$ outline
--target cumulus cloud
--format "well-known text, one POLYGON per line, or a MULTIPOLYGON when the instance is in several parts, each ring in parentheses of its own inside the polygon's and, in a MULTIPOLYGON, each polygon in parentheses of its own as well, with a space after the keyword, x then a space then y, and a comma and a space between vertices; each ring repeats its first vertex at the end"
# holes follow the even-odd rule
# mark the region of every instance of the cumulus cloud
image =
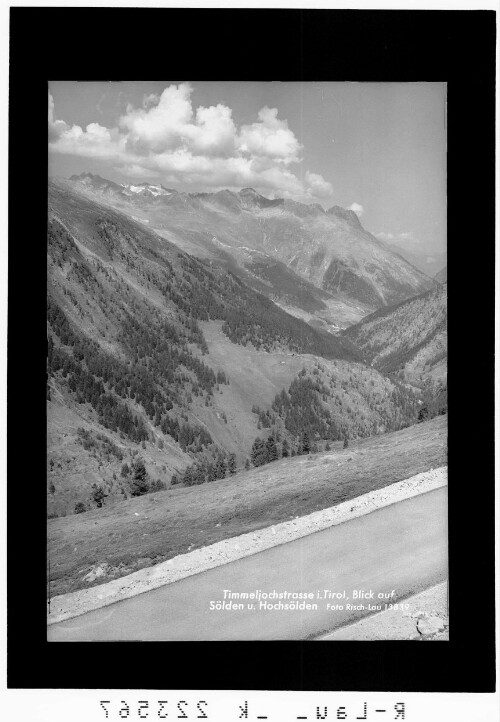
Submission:
POLYGON ((187 84, 168 86, 157 100, 150 96, 146 99, 142 108, 136 109, 128 107, 126 114, 121 117, 119 123, 121 129, 127 133, 128 146, 131 151, 136 150, 140 153, 161 153, 182 148, 193 151, 207 151, 217 155, 222 151, 227 136, 234 138, 235 129, 231 119, 231 110, 221 105, 208 108, 199 107, 195 119, 190 96, 193 89, 187 84))
POLYGON ((265 106, 258 114, 258 121, 250 125, 242 125, 238 140, 238 149, 243 153, 259 157, 271 158, 276 162, 287 164, 299 162, 299 155, 301 147, 293 132, 289 129, 287 121, 278 119, 278 109, 265 106))
POLYGON ((364 209, 362 205, 356 202, 353 202, 349 207, 348 205, 348 210, 352 210, 353 211, 360 217, 364 214, 364 209))
POLYGON ((331 183, 327 181, 320 175, 307 171, 305 175, 305 179, 307 195, 317 198, 327 198, 333 196, 333 187, 331 183))
POLYGON ((153 106, 158 104, 160 97, 157 93, 151 93, 143 96, 143 107, 146 108, 153 106))
POLYGON ((379 238, 383 240, 390 240, 394 239, 394 235, 391 233, 380 231, 382 232, 375 233, 374 235, 378 238, 379 238))
POLYGON ((144 95, 141 107, 135 108, 129 104, 118 120, 116 127, 108 128, 97 123, 90 123, 84 128, 77 125, 70 126, 56 117, 53 98, 49 93, 49 147, 52 152, 111 161, 114 167, 130 177, 159 177, 171 184, 178 183, 189 184, 196 188, 239 188, 250 185, 262 191, 281 193, 287 197, 324 198, 333 194, 332 185, 320 175, 306 170, 303 182, 290 169, 290 165, 300 163, 302 147, 286 120, 278 118, 278 109, 265 107, 260 110, 255 122, 237 127, 232 116, 232 109, 223 104, 194 108, 191 97, 193 89, 188 83, 167 86, 161 94, 144 95))

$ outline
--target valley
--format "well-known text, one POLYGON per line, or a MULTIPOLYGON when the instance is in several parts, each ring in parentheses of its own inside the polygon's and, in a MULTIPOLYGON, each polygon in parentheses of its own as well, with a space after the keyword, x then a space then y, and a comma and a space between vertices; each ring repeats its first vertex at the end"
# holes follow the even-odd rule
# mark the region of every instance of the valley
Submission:
MULTIPOLYGON (((446 360, 446 285, 438 285, 393 305, 384 305, 397 288, 359 293, 358 281, 347 282, 346 270, 336 265, 334 296, 318 276, 272 258, 268 250, 241 256, 232 251, 190 255, 193 247, 152 231, 149 225, 117 210, 94 190, 84 193, 69 184, 57 182, 49 186, 48 264, 47 499, 51 596, 95 586, 217 542, 325 509, 447 463, 446 387, 442 383, 446 360)), ((276 213, 282 204, 267 205, 252 193, 242 193, 237 202, 269 214, 276 213)), ((352 213, 336 207, 332 216, 358 233, 365 233, 352 213)), ((218 198, 224 217, 235 198, 226 194, 218 198)), ((175 192, 159 188, 157 198, 170 198, 175 192)), ((397 286, 399 296, 411 293, 410 286, 397 286)), ((191 200, 177 199, 183 209, 191 200)))
POLYGON ((362 363, 366 352, 338 333, 332 335, 290 315, 220 266, 192 258, 133 220, 59 184, 52 185, 49 196, 49 294, 48 465, 47 500, 49 517, 86 511, 132 497, 140 491, 166 489, 176 483, 195 483, 222 477, 248 464, 254 439, 272 436, 281 455, 285 443, 292 455, 298 451, 300 431, 292 418, 273 408, 277 396, 294 387, 294 414, 313 399, 316 408, 307 425, 314 445, 319 448, 336 439, 362 437, 404 427, 416 421, 419 401, 396 379, 388 379, 376 369, 362 363), (307 402, 300 400, 302 392, 309 394, 307 402), (187 467, 194 473, 184 479, 187 467))
POLYGON ((332 576, 351 589, 391 590, 402 599, 445 581, 447 572, 448 350, 446 224, 446 83, 257 82, 253 81, 50 81, 48 91, 46 458, 48 641, 92 640, 315 639, 355 621, 359 615, 320 613, 307 621, 300 608, 266 615, 209 615, 211 599, 221 585, 294 586, 304 592, 329 587, 332 576))

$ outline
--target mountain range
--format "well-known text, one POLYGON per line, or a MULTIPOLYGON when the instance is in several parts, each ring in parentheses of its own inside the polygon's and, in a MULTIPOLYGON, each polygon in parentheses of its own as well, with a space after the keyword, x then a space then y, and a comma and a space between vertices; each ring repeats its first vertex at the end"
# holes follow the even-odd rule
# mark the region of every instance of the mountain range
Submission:
MULTIPOLYGON (((194 225, 220 214, 227 242, 237 235, 229 236, 230 221, 242 229, 277 226, 276 244, 283 243, 280 234, 290 221, 288 209, 284 219, 266 216, 291 202, 265 199, 253 191, 189 196, 158 186, 135 186, 133 191, 91 175, 79 180, 49 183, 48 210, 48 507, 50 516, 70 513, 76 505, 111 503, 137 494, 129 473, 132 466, 141 482, 140 457, 152 488, 162 489, 181 479, 185 469, 196 465, 198 483, 225 475, 228 468, 241 468, 250 455, 253 439, 272 435, 278 445, 286 441, 292 454, 300 447, 300 418, 313 438, 323 443, 402 428, 416 421, 419 407, 419 385, 406 385, 373 363, 375 350, 355 334, 330 333, 287 312, 242 278, 256 276, 227 253, 222 263, 217 244, 206 242, 208 232, 181 227, 181 220, 192 217, 194 225), (174 214, 177 231, 159 234, 146 221, 131 218, 131 210, 158 203, 165 218, 170 197, 184 209, 174 214), (198 258, 182 249, 187 240, 199 251, 198 258), (129 212, 116 210, 118 196, 129 212)), ((329 213, 313 208, 309 212, 333 219, 344 234, 360 234, 360 254, 372 244, 356 215, 338 208, 329 213)), ((359 300, 348 299, 346 287, 332 302, 361 309, 359 300)), ((305 279, 297 294, 329 294, 305 279)), ((276 277, 301 280, 291 267, 284 264, 276 277)), ((432 290, 419 297, 425 300, 444 287, 429 280, 432 290)), ((266 274, 277 260, 264 254, 266 274)), ((294 213, 305 213, 306 206, 295 208, 294 213)))
POLYGON ((248 285, 266 295, 289 312, 325 330, 337 332, 378 308, 396 303, 433 288, 436 282, 365 230, 355 212, 334 206, 326 210, 319 204, 306 204, 283 198, 268 199, 249 187, 236 192, 224 190, 213 193, 185 193, 153 184, 121 185, 89 173, 84 173, 59 182, 130 216, 192 255, 215 261, 235 273, 248 285))

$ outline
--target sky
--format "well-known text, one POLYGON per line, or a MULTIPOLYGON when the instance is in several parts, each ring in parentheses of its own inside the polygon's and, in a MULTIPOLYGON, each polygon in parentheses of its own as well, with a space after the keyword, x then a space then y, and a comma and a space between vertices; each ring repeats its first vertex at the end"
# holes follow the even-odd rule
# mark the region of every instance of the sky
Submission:
POLYGON ((446 250, 446 85, 442 83, 260 82, 155 81, 151 82, 57 82, 49 83, 49 175, 66 177, 88 171, 119 183, 151 182, 189 192, 252 187, 267 197, 285 197, 326 207, 337 205, 357 211, 365 228, 381 239, 413 251, 435 254, 446 250))

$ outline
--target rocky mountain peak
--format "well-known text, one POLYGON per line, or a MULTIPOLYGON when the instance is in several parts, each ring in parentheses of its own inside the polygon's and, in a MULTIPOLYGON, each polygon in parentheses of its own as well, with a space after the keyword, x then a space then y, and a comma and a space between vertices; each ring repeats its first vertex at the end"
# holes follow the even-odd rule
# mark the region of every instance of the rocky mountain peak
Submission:
POLYGON ((335 216, 344 220, 349 223, 352 227, 357 228, 362 228, 358 215, 354 211, 343 208, 337 205, 335 205, 326 211, 329 214, 335 216))
POLYGON ((83 172, 79 175, 73 174, 68 180, 80 183, 86 186, 90 186, 96 189, 102 190, 103 189, 111 189, 117 191, 123 191, 123 187, 114 182, 103 178, 99 175, 88 172, 83 172))
POLYGON ((238 194, 243 201, 244 205, 248 207, 255 206, 262 208, 276 207, 283 204, 285 201, 281 198, 273 199, 269 199, 261 195, 254 188, 245 188, 240 190, 238 194))

